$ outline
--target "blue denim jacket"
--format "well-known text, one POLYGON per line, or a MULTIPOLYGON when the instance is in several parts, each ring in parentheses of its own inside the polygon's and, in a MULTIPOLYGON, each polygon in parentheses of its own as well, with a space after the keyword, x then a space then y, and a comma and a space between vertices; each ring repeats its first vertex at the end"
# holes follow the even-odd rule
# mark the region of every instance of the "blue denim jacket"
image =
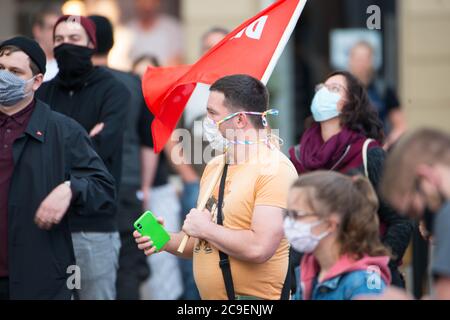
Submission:
MULTIPOLYGON (((363 270, 359 270, 342 274, 321 283, 317 283, 317 277, 314 283, 311 300, 351 300, 357 298, 358 296, 377 295, 383 293, 386 287, 386 284, 379 274, 373 273, 369 273, 363 270)), ((298 285, 297 290, 293 298, 295 300, 303 300, 303 297, 301 285, 298 285)), ((300 267, 295 269, 296 279, 300 279, 300 267)), ((300 280, 296 282, 300 284, 300 280)))

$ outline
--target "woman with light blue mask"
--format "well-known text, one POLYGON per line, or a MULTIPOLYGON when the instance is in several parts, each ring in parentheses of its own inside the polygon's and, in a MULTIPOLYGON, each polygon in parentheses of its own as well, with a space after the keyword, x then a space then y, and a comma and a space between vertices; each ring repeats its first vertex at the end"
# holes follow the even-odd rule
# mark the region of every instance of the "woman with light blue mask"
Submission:
MULTIPOLYGON (((367 93, 363 86, 354 76, 347 72, 336 72, 327 77, 324 83, 318 85, 311 106, 311 110, 315 123, 308 129, 304 133, 299 144, 289 149, 290 157, 299 174, 322 170, 338 171, 344 174, 362 174, 368 177, 372 184, 377 187, 381 176, 385 153, 382 147, 384 136, 382 123, 375 109, 370 103, 367 93)), ((402 217, 392 209, 382 203, 378 212, 380 220, 380 237, 386 246, 392 248, 395 259, 391 260, 390 266, 394 285, 404 287, 404 280, 399 272, 398 267, 407 248, 413 228, 410 221, 402 217)))

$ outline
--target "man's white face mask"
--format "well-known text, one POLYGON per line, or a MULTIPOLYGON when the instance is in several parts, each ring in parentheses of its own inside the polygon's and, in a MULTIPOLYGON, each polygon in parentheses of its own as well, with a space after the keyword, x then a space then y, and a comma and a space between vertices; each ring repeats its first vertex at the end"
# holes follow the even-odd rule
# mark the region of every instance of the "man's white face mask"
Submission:
POLYGON ((264 127, 268 126, 267 118, 266 118, 268 114, 274 115, 278 115, 279 111, 275 109, 271 109, 263 113, 257 112, 249 112, 245 111, 239 112, 234 113, 217 122, 206 116, 203 122, 203 132, 204 136, 210 144, 212 148, 220 152, 226 152, 230 144, 237 144, 248 145, 258 143, 257 141, 250 141, 246 140, 242 141, 237 140, 231 141, 223 136, 219 129, 219 125, 231 119, 240 114, 256 115, 261 117, 264 127))

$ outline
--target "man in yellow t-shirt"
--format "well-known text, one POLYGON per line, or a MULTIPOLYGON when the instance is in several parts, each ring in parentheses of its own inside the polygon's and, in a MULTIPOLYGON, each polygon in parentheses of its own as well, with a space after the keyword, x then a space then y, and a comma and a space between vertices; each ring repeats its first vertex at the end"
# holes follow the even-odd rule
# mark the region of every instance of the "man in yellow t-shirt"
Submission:
MULTIPOLYGON (((258 80, 246 75, 235 75, 222 78, 211 86, 207 109, 207 117, 204 123, 204 133, 214 149, 224 152, 224 155, 214 158, 207 166, 202 177, 199 200, 204 196, 205 191, 216 171, 220 169, 224 160, 228 165, 228 172, 226 177, 222 210, 223 226, 217 224, 217 202, 219 191, 218 184, 208 202, 207 208, 203 212, 193 208, 184 221, 183 231, 191 237, 183 254, 184 258, 194 258, 194 275, 202 299, 228 299, 221 270, 219 264, 219 250, 229 256, 232 277, 236 299, 280 299, 288 268, 289 247, 283 233, 283 211, 286 207, 288 190, 297 177, 296 171, 292 164, 274 145, 273 140, 268 134, 266 116, 274 111, 268 110, 269 95, 266 87, 258 80)), ((141 237, 136 231, 135 236, 139 247, 148 255, 153 254, 155 249, 148 237, 141 237)), ((184 234, 174 232, 164 250, 175 254, 184 234)))

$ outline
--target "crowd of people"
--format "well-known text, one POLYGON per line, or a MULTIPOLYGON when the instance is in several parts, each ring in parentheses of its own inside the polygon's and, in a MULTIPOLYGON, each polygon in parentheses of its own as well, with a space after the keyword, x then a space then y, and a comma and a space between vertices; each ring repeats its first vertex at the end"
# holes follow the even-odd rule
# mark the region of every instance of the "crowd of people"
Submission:
MULTIPOLYGON (((22 36, 14 37, 0 43, 0 299, 123 300, 154 299, 306 300, 409 299, 401 266, 414 229, 419 224, 433 248, 431 267, 433 279, 431 299, 450 299, 450 135, 431 128, 407 132, 403 112, 393 91, 376 78, 373 69, 373 50, 367 42, 356 43, 351 52, 348 71, 334 71, 317 86, 311 105, 312 120, 297 145, 290 147, 287 156, 280 149, 281 139, 272 132, 268 119, 279 113, 270 107, 270 93, 262 81, 240 73, 221 78, 208 88, 209 97, 206 105, 193 103, 186 109, 178 127, 203 138, 201 150, 214 149, 217 155, 209 162, 191 158, 193 146, 171 138, 160 155, 155 153, 150 125, 154 117, 146 106, 140 82, 148 67, 180 63, 183 43, 177 23, 170 18, 158 14, 159 1, 137 1, 138 19, 129 26, 134 36, 129 73, 112 68, 110 59, 115 40, 113 24, 104 16, 64 16, 58 6, 47 7, 36 16, 33 27, 34 40, 22 36), (158 253, 151 239, 136 232, 132 224, 148 209, 159 216, 158 220, 170 233, 170 241, 158 253), (184 162, 175 161, 172 156, 181 143, 184 162), (210 195, 208 188, 218 172, 221 178, 210 195), (208 199, 205 210, 196 209, 197 203, 204 198, 208 199), (178 249, 186 234, 189 238, 183 252, 178 249), (179 176, 179 189, 169 178, 179 176), (159 43, 156 51, 144 44, 159 43)), ((228 34, 228 30, 215 26, 201 38, 201 54, 206 53, 228 34)))

